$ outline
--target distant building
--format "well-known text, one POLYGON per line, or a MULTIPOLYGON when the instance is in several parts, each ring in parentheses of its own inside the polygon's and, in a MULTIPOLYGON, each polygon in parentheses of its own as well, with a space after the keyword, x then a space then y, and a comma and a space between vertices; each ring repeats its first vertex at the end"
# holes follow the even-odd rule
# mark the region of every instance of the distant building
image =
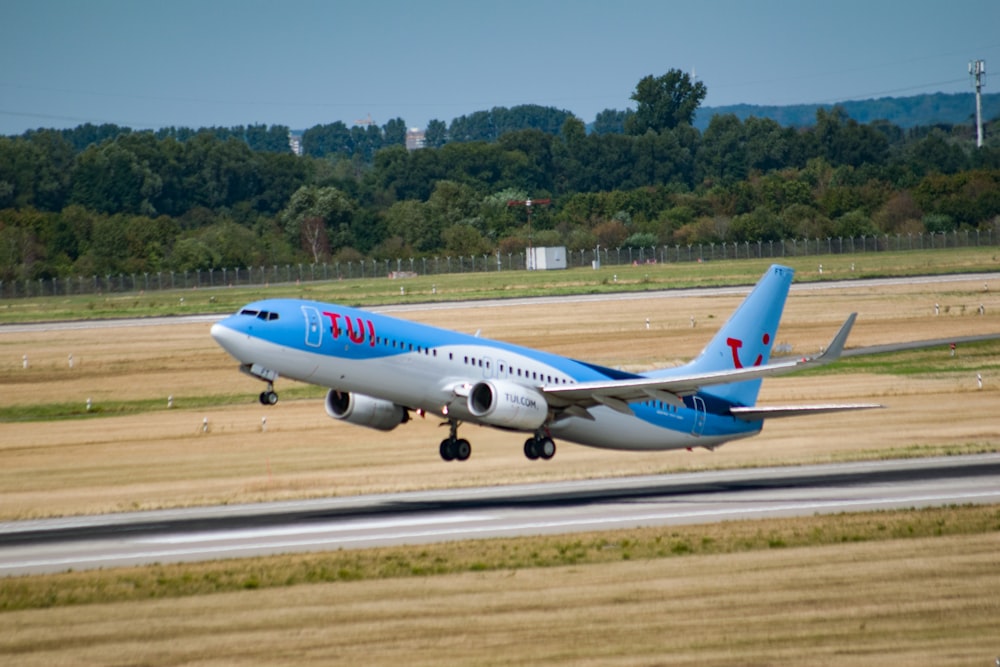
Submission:
POLYGON ((302 155, 301 133, 289 131, 288 137, 289 145, 293 153, 298 156, 302 155))
POLYGON ((412 128, 407 130, 406 137, 406 149, 410 151, 425 148, 425 132, 418 128, 412 128))

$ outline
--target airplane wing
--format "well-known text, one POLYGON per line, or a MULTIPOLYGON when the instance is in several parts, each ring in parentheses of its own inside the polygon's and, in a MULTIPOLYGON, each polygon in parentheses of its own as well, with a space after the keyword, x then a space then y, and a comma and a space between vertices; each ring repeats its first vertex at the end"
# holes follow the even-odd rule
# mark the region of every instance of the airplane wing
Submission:
POLYGON ((741 407, 732 407, 729 412, 735 417, 745 421, 759 421, 764 419, 810 415, 838 412, 880 408, 885 407, 879 404, 831 404, 809 405, 741 407))
MULTIPOLYGON (((679 406, 683 405, 683 397, 693 395, 702 387, 733 383, 790 373, 831 363, 840 358, 857 313, 851 313, 824 353, 817 356, 785 361, 754 367, 680 375, 660 378, 641 378, 581 383, 572 385, 558 385, 541 388, 552 408, 565 410, 567 414, 586 418, 586 408, 603 405, 627 414, 633 414, 627 402, 652 399, 679 406)), ((733 408, 732 415, 749 420, 761 419, 765 416, 787 416, 810 413, 810 408, 755 408, 733 408), (770 415, 764 414, 773 409, 770 415)), ((828 413, 838 406, 811 406, 812 414, 819 408, 828 413)), ((882 406, 858 405, 838 409, 857 409, 882 406)))

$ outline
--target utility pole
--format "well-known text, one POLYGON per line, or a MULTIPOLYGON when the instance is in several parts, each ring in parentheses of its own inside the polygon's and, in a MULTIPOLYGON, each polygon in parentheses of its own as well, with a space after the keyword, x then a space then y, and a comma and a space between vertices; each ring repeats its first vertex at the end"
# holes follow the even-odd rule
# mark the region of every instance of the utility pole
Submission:
POLYGON ((983 141, 983 137, 981 103, 981 89, 985 82, 985 60, 969 61, 969 72, 970 76, 974 77, 974 84, 976 92, 976 113, 977 135, 977 148, 982 147, 983 141))
POLYGON ((531 226, 531 214, 533 205, 550 205, 551 199, 539 199, 535 200, 529 199, 524 200, 511 200, 507 202, 507 207, 522 206, 526 208, 527 216, 528 238, 528 244, 526 262, 526 270, 534 270, 535 266, 531 226))

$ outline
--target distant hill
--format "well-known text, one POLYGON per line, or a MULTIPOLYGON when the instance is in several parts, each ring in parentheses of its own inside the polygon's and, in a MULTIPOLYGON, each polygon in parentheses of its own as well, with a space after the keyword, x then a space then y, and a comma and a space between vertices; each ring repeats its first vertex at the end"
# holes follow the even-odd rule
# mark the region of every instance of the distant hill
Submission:
MULTIPOLYGON (((734 114, 743 121, 748 117, 771 118, 783 126, 803 127, 812 126, 815 122, 815 115, 818 108, 830 109, 837 105, 843 107, 848 115, 860 123, 868 123, 875 120, 885 120, 904 129, 913 127, 941 124, 959 125, 975 123, 975 94, 971 92, 956 94, 938 93, 896 98, 892 97, 842 102, 835 104, 811 104, 780 106, 737 105, 701 108, 696 113, 694 125, 701 131, 705 130, 713 116, 719 114, 734 114)), ((1000 117, 1000 93, 982 95, 983 123, 1000 117)))

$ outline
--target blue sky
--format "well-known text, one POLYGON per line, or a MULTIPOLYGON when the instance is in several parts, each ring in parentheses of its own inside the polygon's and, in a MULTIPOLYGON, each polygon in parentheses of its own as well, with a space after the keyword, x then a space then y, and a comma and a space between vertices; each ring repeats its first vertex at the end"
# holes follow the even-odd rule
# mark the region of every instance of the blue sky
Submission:
POLYGON ((369 116, 379 125, 399 116, 412 128, 489 108, 531 103, 569 110, 588 123, 603 109, 626 109, 638 79, 677 68, 692 73, 708 87, 704 107, 741 103, 779 105, 971 90, 967 67, 970 59, 985 59, 988 72, 1000 67, 1000 0, 709 0, 523 1, 425 0, 421 2, 288 0, 1 0, 0 5, 0 134, 19 134, 27 129, 107 122, 134 127, 282 124, 297 130, 340 120, 350 125, 369 116))

